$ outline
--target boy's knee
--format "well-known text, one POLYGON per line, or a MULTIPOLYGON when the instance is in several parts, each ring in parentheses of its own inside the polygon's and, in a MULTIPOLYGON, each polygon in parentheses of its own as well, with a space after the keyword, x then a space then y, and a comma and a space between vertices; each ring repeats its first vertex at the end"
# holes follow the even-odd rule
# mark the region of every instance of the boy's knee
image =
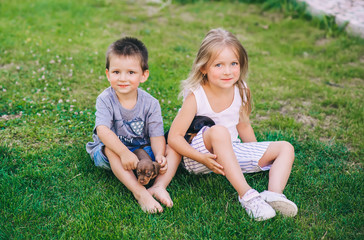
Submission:
POLYGON ((103 151, 104 155, 109 159, 111 158, 115 158, 116 154, 111 150, 107 147, 105 146, 104 145, 103 151))
POLYGON ((103 146, 102 150, 106 157, 107 156, 107 153, 108 155, 111 150, 109 150, 109 148, 105 146, 103 146))

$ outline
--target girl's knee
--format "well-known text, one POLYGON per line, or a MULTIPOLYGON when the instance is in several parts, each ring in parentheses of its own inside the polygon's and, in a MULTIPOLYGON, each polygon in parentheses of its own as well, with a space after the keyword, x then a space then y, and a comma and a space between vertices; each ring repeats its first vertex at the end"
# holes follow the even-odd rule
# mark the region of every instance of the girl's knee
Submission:
POLYGON ((282 151, 285 152, 294 152, 294 148, 292 144, 286 141, 275 141, 277 142, 272 142, 271 144, 275 149, 279 149, 282 153, 282 151))
POLYGON ((287 151, 288 152, 294 152, 294 148, 292 144, 286 141, 281 141, 279 142, 283 150, 287 151))
POLYGON ((227 128, 223 126, 219 125, 214 125, 208 129, 206 133, 207 133, 209 137, 215 140, 219 140, 227 138, 230 139, 230 134, 227 128))
POLYGON ((288 160, 289 158, 293 163, 294 159, 295 151, 293 145, 290 143, 286 141, 282 141, 280 142, 281 146, 281 154, 284 154, 289 156, 288 160))
POLYGON ((232 147, 231 138, 230 133, 226 127, 219 125, 214 125, 206 130, 203 134, 203 139, 206 149, 211 152, 212 152, 216 151, 214 150, 217 146, 222 147, 231 148, 231 152, 233 150, 232 147))
POLYGON ((294 148, 292 144, 286 141, 278 141, 276 142, 272 142, 269 147, 270 153, 274 155, 274 158, 285 155, 287 159, 294 159, 294 148))

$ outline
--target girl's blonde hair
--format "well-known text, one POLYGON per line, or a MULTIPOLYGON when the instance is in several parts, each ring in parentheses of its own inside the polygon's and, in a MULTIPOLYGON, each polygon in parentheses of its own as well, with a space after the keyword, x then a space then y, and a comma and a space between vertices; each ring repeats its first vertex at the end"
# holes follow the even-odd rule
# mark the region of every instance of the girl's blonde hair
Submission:
POLYGON ((207 81, 207 77, 201 72, 201 69, 206 69, 223 49, 230 46, 238 57, 240 68, 240 75, 236 84, 238 87, 242 99, 241 116, 245 118, 249 116, 251 112, 251 98, 249 89, 244 81, 246 79, 248 71, 248 56, 246 51, 238 39, 231 33, 223 29, 219 28, 210 30, 205 37, 202 42, 199 50, 192 66, 192 68, 187 79, 182 81, 181 85, 182 91, 180 95, 185 94, 191 90, 197 89, 199 85, 203 85, 207 81))

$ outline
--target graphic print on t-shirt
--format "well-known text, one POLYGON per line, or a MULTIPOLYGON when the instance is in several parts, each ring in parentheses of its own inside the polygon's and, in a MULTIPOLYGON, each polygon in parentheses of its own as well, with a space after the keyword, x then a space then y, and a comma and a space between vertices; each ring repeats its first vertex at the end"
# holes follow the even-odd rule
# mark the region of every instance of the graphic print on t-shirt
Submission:
POLYGON ((134 119, 131 123, 130 121, 129 124, 131 128, 136 135, 141 135, 143 131, 144 127, 144 122, 140 120, 136 120, 135 122, 134 119))
POLYGON ((145 134, 146 128, 145 130, 146 124, 141 117, 137 117, 129 121, 123 120, 123 124, 118 129, 117 135, 122 142, 128 147, 133 146, 138 146, 148 144, 148 139, 146 133, 145 134))

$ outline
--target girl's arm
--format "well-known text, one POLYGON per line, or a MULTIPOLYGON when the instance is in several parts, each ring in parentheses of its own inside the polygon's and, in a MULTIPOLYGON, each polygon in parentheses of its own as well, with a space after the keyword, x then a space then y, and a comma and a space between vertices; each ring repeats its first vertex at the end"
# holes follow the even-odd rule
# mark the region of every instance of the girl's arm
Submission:
POLYGON ((192 121, 197 111, 197 106, 195 96, 191 93, 185 100, 180 110, 174 120, 171 126, 169 133, 168 139, 168 143, 175 151, 184 156, 188 157, 205 165, 210 169, 216 173, 223 174, 222 166, 216 162, 216 155, 210 153, 204 154, 199 152, 190 146, 185 139, 184 136, 192 121))
POLYGON ((135 154, 130 151, 119 139, 116 134, 112 131, 106 126, 102 125, 98 125, 96 129, 97 133, 98 136, 107 148, 119 156, 122 164, 125 170, 131 170, 136 169, 137 164, 139 161, 135 154))
POLYGON ((240 119, 240 121, 236 127, 237 127, 237 129, 239 136, 243 142, 257 142, 255 134, 253 129, 250 123, 249 118, 245 118, 242 122, 240 119))
POLYGON ((167 170, 167 162, 165 156, 165 150, 166 144, 164 136, 159 136, 157 137, 150 137, 151 147, 153 152, 155 156, 156 161, 161 165, 160 174, 164 174, 167 170))

